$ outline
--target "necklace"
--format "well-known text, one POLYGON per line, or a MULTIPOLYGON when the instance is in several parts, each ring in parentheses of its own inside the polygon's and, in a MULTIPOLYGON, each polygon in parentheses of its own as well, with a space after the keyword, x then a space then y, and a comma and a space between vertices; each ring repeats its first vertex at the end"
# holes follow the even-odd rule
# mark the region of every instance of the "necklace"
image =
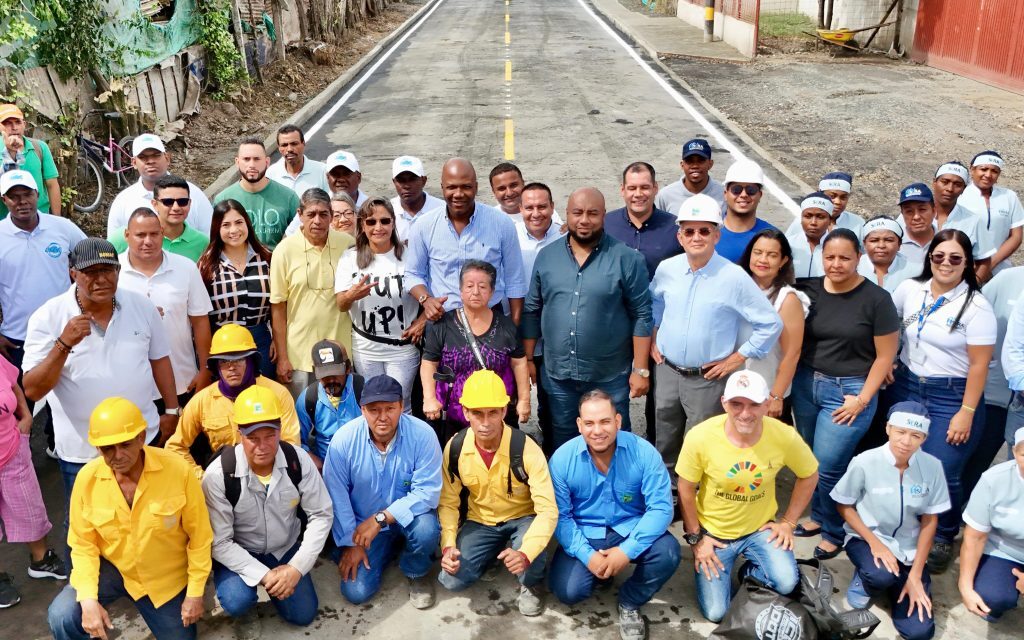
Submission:
MULTIPOLYGON (((101 338, 105 337, 106 329, 100 325, 90 316, 90 324, 93 330, 101 338)), ((75 293, 75 297, 76 303, 82 315, 87 315, 82 304, 80 297, 80 292, 76 286, 75 293)), ((118 307, 116 296, 112 297, 111 315, 113 315, 113 311, 118 307)))

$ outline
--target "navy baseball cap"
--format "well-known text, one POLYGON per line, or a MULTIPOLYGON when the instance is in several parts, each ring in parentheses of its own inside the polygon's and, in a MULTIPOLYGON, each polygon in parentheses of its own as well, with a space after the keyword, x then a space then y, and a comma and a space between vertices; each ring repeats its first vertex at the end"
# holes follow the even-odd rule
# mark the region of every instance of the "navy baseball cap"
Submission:
POLYGON ((362 392, 360 404, 363 406, 376 402, 390 402, 401 401, 403 398, 403 390, 399 382, 389 376, 382 374, 367 380, 362 392))
POLYGON ((695 138, 688 141, 683 145, 682 152, 682 159, 694 155, 702 157, 706 159, 711 159, 712 155, 712 149, 709 143, 705 139, 695 138))
POLYGON ((899 204, 903 204, 909 202, 933 202, 933 195, 931 190, 925 183, 913 183, 903 188, 900 194, 899 204))

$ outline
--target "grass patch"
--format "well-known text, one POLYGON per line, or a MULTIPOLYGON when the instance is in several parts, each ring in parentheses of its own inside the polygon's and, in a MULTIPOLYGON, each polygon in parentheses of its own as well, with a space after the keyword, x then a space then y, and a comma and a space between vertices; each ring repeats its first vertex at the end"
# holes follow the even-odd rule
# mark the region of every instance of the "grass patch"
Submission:
POLYGON ((762 14, 759 19, 759 33, 760 37, 784 38, 811 38, 804 31, 813 33, 816 28, 816 23, 811 17, 798 13, 779 13, 777 14, 762 14))

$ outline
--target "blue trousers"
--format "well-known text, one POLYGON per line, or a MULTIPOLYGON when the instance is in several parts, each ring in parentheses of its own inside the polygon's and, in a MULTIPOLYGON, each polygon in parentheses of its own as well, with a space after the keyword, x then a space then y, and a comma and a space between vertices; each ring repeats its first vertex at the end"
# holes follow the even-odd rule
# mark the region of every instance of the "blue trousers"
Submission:
MULTIPOLYGON (((374 539, 366 553, 370 566, 369 570, 360 564, 355 580, 339 582, 341 594, 352 604, 362 604, 372 598, 379 590, 384 569, 398 553, 400 544, 405 543, 399 559, 399 566, 403 574, 410 578, 418 578, 427 574, 433 563, 433 555, 439 543, 440 527, 436 512, 432 511, 414 517, 413 521, 406 528, 396 523, 381 531, 374 539)), ((338 547, 334 552, 335 562, 339 561, 341 554, 345 547, 338 547)))
MULTIPOLYGON (((437 578, 446 589, 453 591, 462 591, 477 581, 504 548, 520 549, 522 541, 535 517, 527 516, 493 526, 489 526, 467 520, 459 531, 456 544, 460 554, 460 569, 454 576, 442 570, 437 578)), ((543 579, 546 559, 546 553, 541 552, 519 578, 521 584, 532 587, 543 579)))
MULTIPOLYGON (((619 588, 618 601, 625 608, 635 610, 646 604, 673 575, 680 561, 680 551, 679 542, 667 532, 655 540, 649 548, 634 559, 635 568, 631 576, 619 588)), ((567 554, 560 546, 553 556, 549 576, 549 589, 561 602, 571 605, 581 602, 590 596, 598 580, 582 561, 567 554)), ((625 538, 609 528, 605 539, 588 539, 593 549, 607 549, 620 545, 625 538)))
MULTIPOLYGON (((909 616, 909 599, 904 599, 902 603, 897 602, 909 575, 910 566, 900 563, 900 576, 894 575, 884 568, 876 566, 868 544, 860 538, 853 538, 845 545, 845 551, 861 578, 866 592, 872 596, 885 595, 889 602, 893 624, 900 636, 906 640, 929 640, 935 635, 935 620, 926 613, 923 622, 919 619, 917 610, 909 616)), ((926 591, 930 595, 930 575, 926 566, 922 574, 922 582, 926 591)))
MULTIPOLYGON (((258 602, 257 587, 246 584, 241 576, 216 561, 213 564, 214 582, 218 599, 222 607, 229 616, 234 617, 242 616, 258 602)), ((272 603, 282 619, 291 624, 302 626, 308 625, 315 619, 318 608, 318 598, 310 575, 306 574, 300 578, 292 595, 284 599, 271 598, 272 603)), ((271 569, 286 564, 300 547, 297 542, 280 560, 269 554, 250 554, 257 560, 271 569)))
POLYGON ((860 441, 869 429, 877 404, 877 394, 851 424, 837 425, 830 414, 844 404, 844 395, 859 395, 865 382, 865 377, 831 377, 801 365, 795 376, 792 393, 794 418, 798 432, 810 446, 819 463, 819 478, 812 501, 812 519, 822 526, 822 539, 841 546, 845 537, 843 521, 830 494, 833 488, 846 471, 860 441))
POLYGON ((951 509, 939 515, 936 542, 952 543, 960 528, 961 511, 966 497, 963 487, 962 479, 966 463, 982 439, 985 421, 985 407, 984 396, 979 402, 974 415, 970 435, 965 443, 952 445, 945 440, 950 421, 961 407, 967 379, 938 377, 926 378, 915 376, 902 364, 897 370, 893 390, 895 402, 910 400, 919 402, 927 408, 931 421, 929 436, 922 446, 922 450, 938 458, 942 463, 951 500, 951 509))
POLYGON ((981 557, 974 581, 974 589, 982 598, 985 603, 990 609, 989 617, 991 621, 996 621, 1006 612, 1017 607, 1020 595, 1016 588, 1016 579, 1011 570, 1015 568, 1024 572, 1024 564, 1014 562, 1006 559, 985 554, 981 557))
MULTIPOLYGON (((187 627, 182 626, 181 608, 185 598, 184 588, 179 594, 159 607, 155 607, 148 596, 134 601, 134 605, 147 624, 154 637, 158 640, 194 640, 197 636, 197 629, 195 623, 187 627)), ((67 584, 51 603, 48 612, 48 623, 55 640, 89 640, 90 636, 82 627, 82 611, 75 589, 67 584)), ((101 557, 98 587, 98 599, 101 605, 106 608, 113 602, 123 597, 131 597, 125 589, 121 575, 113 565, 101 557)))
POLYGON ((591 382, 552 378, 543 367, 541 373, 542 383, 547 392, 550 409, 554 450, 579 434, 577 423, 579 401, 583 394, 594 389, 601 389, 610 395, 617 411, 622 415, 622 431, 631 431, 629 412, 629 371, 611 380, 600 382, 591 382))

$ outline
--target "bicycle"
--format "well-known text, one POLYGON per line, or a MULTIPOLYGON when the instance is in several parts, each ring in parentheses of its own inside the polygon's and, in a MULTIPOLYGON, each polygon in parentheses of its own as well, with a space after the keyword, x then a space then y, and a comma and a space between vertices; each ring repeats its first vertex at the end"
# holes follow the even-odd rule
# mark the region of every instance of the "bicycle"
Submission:
POLYGON ((139 178, 132 161, 131 145, 135 136, 126 136, 119 140, 114 139, 113 122, 123 117, 120 112, 97 109, 88 112, 82 117, 79 130, 90 116, 101 113, 108 126, 108 137, 106 145, 93 140, 82 133, 77 134, 78 156, 76 167, 76 188, 78 196, 74 205, 75 210, 84 213, 92 213, 98 208, 103 199, 106 185, 104 173, 114 175, 119 189, 131 185, 139 178))

